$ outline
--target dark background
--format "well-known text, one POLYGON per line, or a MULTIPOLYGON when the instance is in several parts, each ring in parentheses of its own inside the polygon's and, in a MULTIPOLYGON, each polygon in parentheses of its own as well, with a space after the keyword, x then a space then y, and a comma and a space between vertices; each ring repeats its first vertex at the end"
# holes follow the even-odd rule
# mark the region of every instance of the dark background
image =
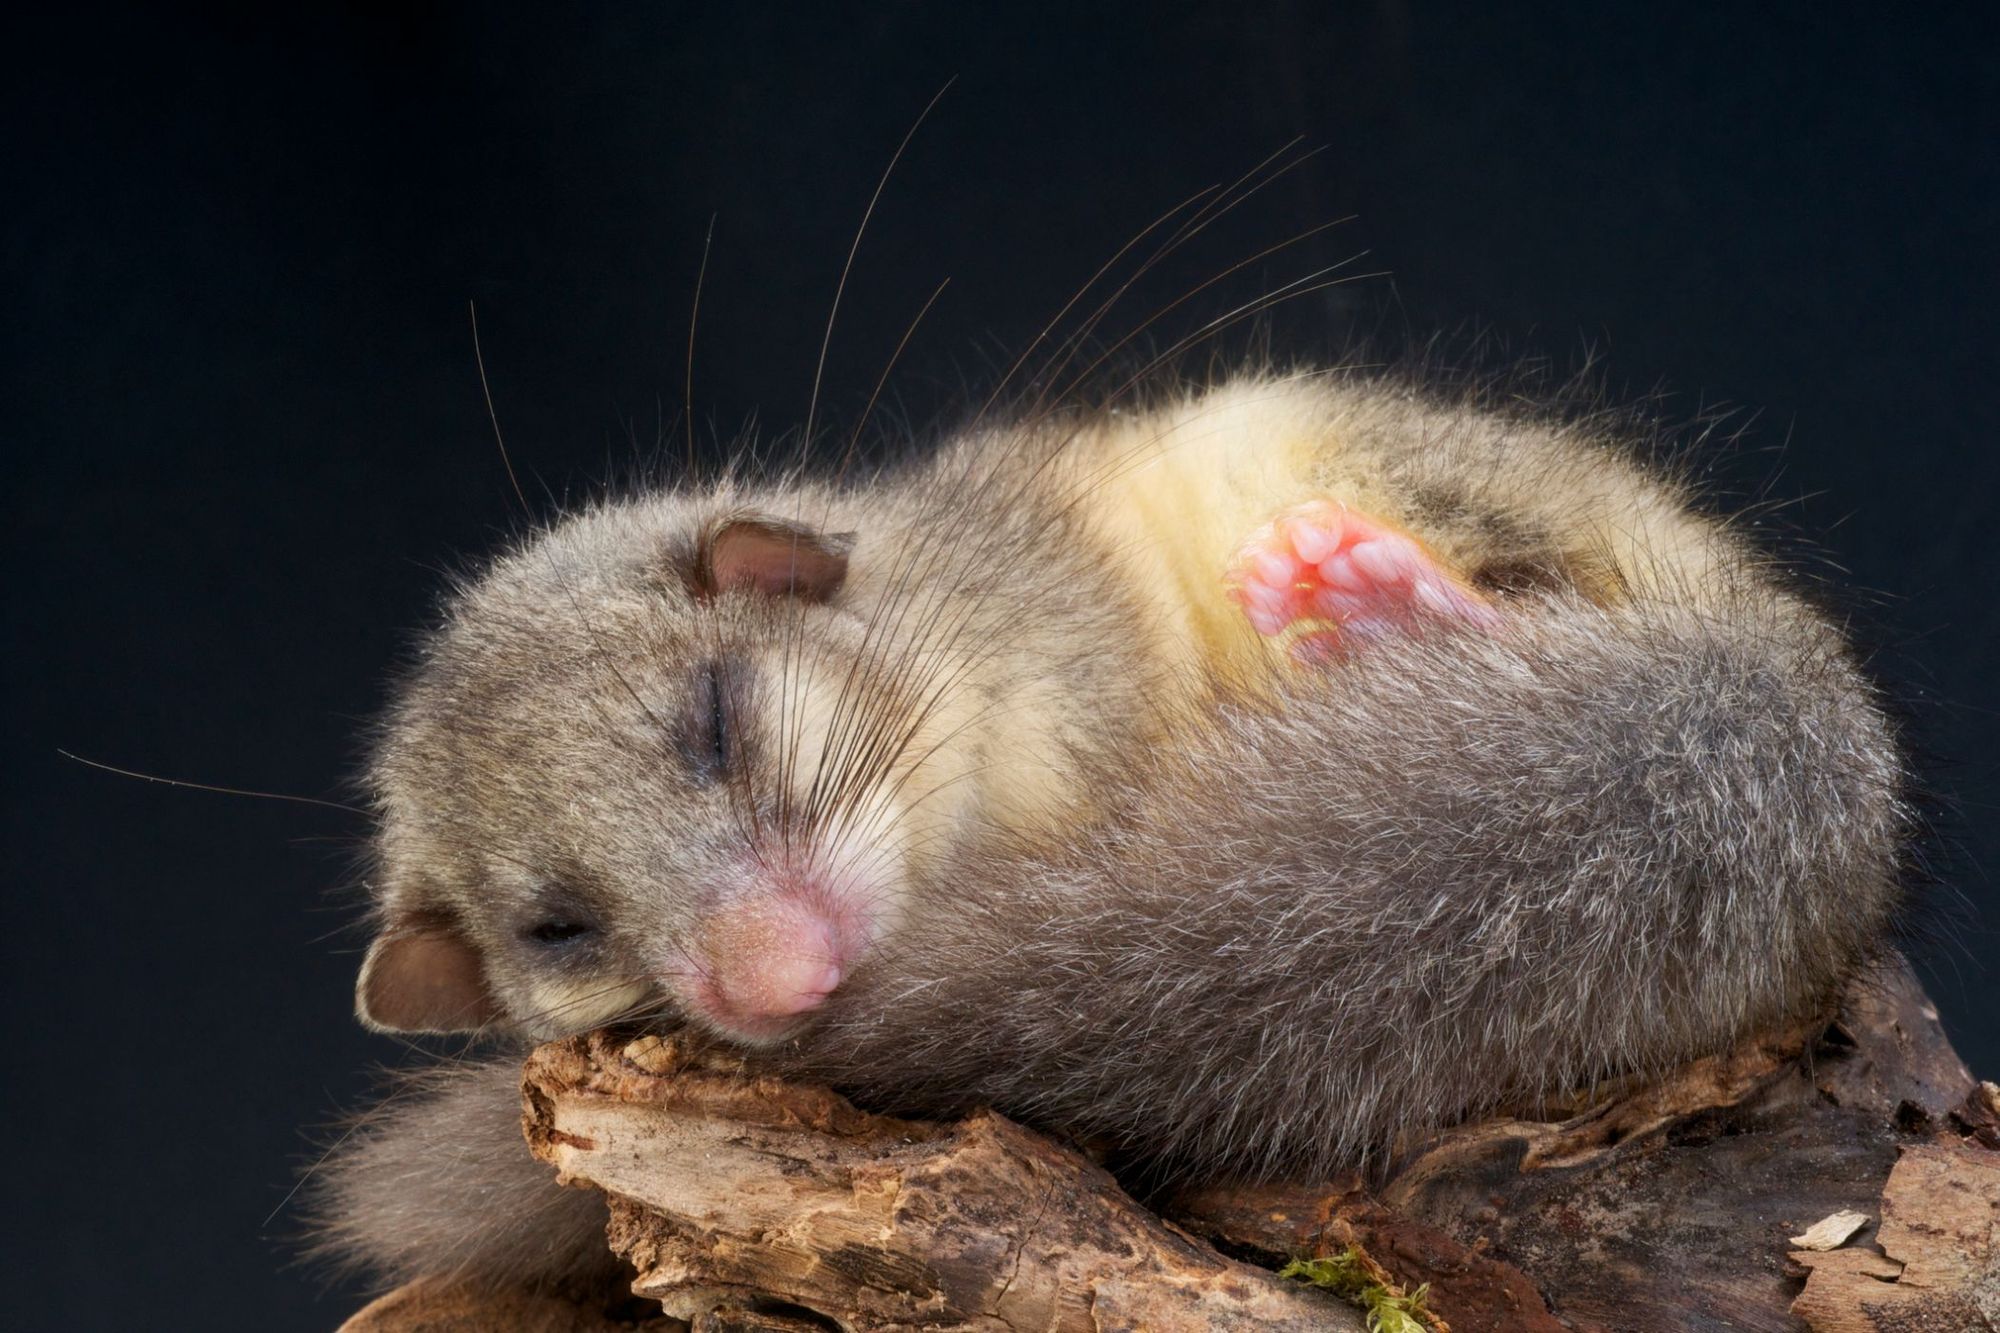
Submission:
POLYGON ((1589 349, 1613 398, 1665 390, 1669 417, 1740 403, 1747 437, 1706 457, 1725 492, 1799 499, 1781 518, 1844 565, 1879 671, 1913 707, 1932 782, 1955 798, 1923 965, 1961 1050, 1986 1075, 2000 1073, 1994 930, 1994 546, 1995 32, 1937 9, 1810 7, 1794 18, 1654 6, 1547 11, 1483 4, 1017 6, 878 4, 866 10, 648 6, 643 16, 390 4, 251 15, 69 7, 5 34, 5 527, 17 568, 9 583, 6 1013, 12 1238, 1 1249, 13 1326, 330 1327, 356 1296, 285 1267, 283 1200, 311 1124, 361 1097, 368 1063, 402 1053, 351 1024, 352 907, 336 893, 359 822, 329 810, 152 786, 62 761, 56 748, 165 776, 337 799, 387 672, 456 555, 484 550, 519 521, 481 400, 466 312, 475 301, 499 413, 530 494, 584 490, 678 430, 693 284, 715 219, 694 367, 696 415, 711 436, 801 422, 835 278, 880 169, 927 99, 957 76, 889 184, 859 254, 828 364, 823 421, 850 430, 896 338, 939 281, 953 280, 905 354, 877 427, 928 420, 980 385, 1128 235, 1201 186, 1231 180, 1295 136, 1325 151, 1256 196, 1112 322, 1128 329, 1184 288, 1294 231, 1353 213, 1358 219, 1221 282, 1160 325, 1160 345, 1268 289, 1347 256, 1373 278, 1310 296, 1272 319, 1280 349, 1320 356, 1351 338, 1454 333, 1453 349, 1576 367, 1589 349))

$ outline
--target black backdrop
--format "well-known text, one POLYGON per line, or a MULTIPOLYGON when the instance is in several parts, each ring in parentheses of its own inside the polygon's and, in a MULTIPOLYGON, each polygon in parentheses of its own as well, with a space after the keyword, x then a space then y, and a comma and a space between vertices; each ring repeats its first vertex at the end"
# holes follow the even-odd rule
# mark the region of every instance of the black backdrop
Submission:
POLYGON ((826 422, 847 430, 904 325, 940 280, 953 279, 898 368, 881 426, 929 420, 1027 338, 1104 256, 1173 201, 1242 171, 1296 135, 1320 154, 1263 192, 1137 302, 1132 319, 1270 241, 1330 218, 1357 217, 1206 292, 1162 325, 1161 343, 1283 281, 1366 250, 1350 271, 1382 275, 1309 296, 1272 319, 1278 347, 1315 355, 1355 334, 1456 336, 1572 368, 1591 350, 1614 397, 1665 389, 1669 416, 1743 403, 1749 436, 1716 456, 1711 476, 1725 490, 1803 499, 1783 519, 1840 560, 1882 673, 1914 705, 1932 779, 1956 798, 1944 894, 1932 894, 1924 966, 1963 1050, 1988 1075, 2000 1070, 1993 920, 1994 604, 1994 33, 1941 13, 1816 6, 1790 18, 1648 6, 1573 9, 1381 2, 1367 5, 672 7, 584 15, 387 4, 261 15, 67 8, 7 32, 5 385, 10 586, 6 1018, 12 1239, 1 1247, 14 1326, 327 1327, 354 1296, 280 1266, 299 1127, 360 1096, 367 1062, 402 1055, 348 1020, 355 943, 337 894, 356 823, 328 810, 150 786, 61 761, 56 747, 169 777, 336 796, 389 665, 436 595, 439 565, 486 548, 517 521, 480 397, 466 315, 474 301, 503 424, 531 492, 586 489, 673 430, 683 393, 688 315, 706 230, 715 221, 693 373, 697 419, 727 437, 756 412, 772 431, 800 422, 838 269, 881 166, 929 97, 957 76, 890 183, 861 248, 827 369, 826 422))

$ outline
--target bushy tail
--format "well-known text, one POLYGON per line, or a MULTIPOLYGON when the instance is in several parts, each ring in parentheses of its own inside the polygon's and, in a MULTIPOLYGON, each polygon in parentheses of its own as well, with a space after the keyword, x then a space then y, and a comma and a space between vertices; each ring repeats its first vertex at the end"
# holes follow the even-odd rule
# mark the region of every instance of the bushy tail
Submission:
POLYGON ((984 1099, 1045 1126, 1114 1140, 1162 1165, 1199 1170, 1318 1170, 1348 1163, 1396 1136, 1617 1073, 1659 1071, 1823 1004, 1881 937, 1896 900, 1906 821, 1897 747, 1872 691, 1833 629, 1786 594, 1751 579, 1745 589, 1708 588, 1700 602, 1601 608, 1563 599, 1523 603, 1505 633, 1434 633, 1367 645, 1364 660, 1293 680, 1276 704, 1235 704, 1186 752, 1135 755, 1107 798, 1127 813, 1051 853, 997 854, 916 919, 808 1039, 797 1067, 904 1108, 984 1099))
POLYGON ((606 1205, 597 1191, 556 1187, 552 1170, 532 1157, 522 1137, 520 1084, 521 1052, 441 1065, 410 1076, 317 1167, 308 1183, 309 1254, 348 1271, 364 1272, 387 1286, 424 1276, 460 1279, 477 1284, 582 1291, 608 1284, 619 1270, 605 1243, 606 1205))

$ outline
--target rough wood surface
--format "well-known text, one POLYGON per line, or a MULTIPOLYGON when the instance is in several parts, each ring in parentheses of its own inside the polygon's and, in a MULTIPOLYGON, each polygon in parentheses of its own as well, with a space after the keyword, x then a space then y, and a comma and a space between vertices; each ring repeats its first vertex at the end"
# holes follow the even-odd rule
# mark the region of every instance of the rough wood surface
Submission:
MULTIPOLYGON (((1751 1042, 1728 1057, 1699 1061, 1655 1085, 1619 1091, 1563 1121, 1499 1119, 1459 1128, 1402 1159, 1382 1178, 1260 1189, 1211 1187, 1168 1200, 1167 1211, 1195 1231, 1272 1258, 1349 1235, 1407 1282, 1431 1282, 1431 1302, 1459 1333, 1566 1329, 1645 1333, 1722 1328, 1790 1333, 1809 1328, 1877 1328, 1876 1324, 1821 1324, 1813 1307, 1792 1309, 1805 1271, 1789 1238, 1841 1210, 1883 1217, 1882 1192, 1901 1156, 1940 1143, 1999 1170, 2000 1156, 1980 1144, 1991 1128, 1992 1085, 1978 1085, 1950 1048, 1928 1001, 1906 968, 1884 969, 1851 988, 1836 1020, 1751 1042)), ((1872 1225, 1820 1258, 1857 1255, 1876 1244, 1872 1225)), ((1993 1182, 1963 1166, 1969 1191, 2000 1204, 1993 1182)))
POLYGON ((1811 1271, 1793 1309, 1814 1328, 1829 1333, 1859 1333, 1888 1328, 1921 1333, 2000 1329, 2000 1153, 1963 1144, 1942 1143, 1909 1148, 1892 1169, 1880 1201, 1879 1250, 1800 1251, 1791 1257, 1811 1271))
MULTIPOLYGON (((526 1070, 529 1142, 569 1180, 612 1197, 611 1247, 632 1262, 659 1328, 751 1330, 1361 1328, 1355 1310, 1271 1272, 1290 1258, 1358 1252, 1407 1291, 1428 1283, 1427 1307, 1451 1333, 1551 1333, 1555 1330, 2000 1330, 2000 1088, 1976 1082, 1955 1056, 1916 981, 1898 964, 1856 981, 1835 1017, 1774 1034, 1652 1084, 1597 1089, 1556 1115, 1489 1119, 1410 1146, 1367 1177, 1252 1187, 1217 1183, 1139 1205, 1083 1157, 989 1112, 941 1125, 865 1114, 828 1090, 763 1078, 737 1058, 668 1040, 594 1035, 542 1047, 526 1070), (1827 1250, 1805 1250, 1791 1240, 1843 1211, 1867 1216, 1823 1230, 1849 1233, 1827 1250)), ((626 1324, 548 1322, 488 1320, 482 1326, 589 1330, 626 1324)), ((377 1317, 365 1330, 475 1327, 377 1317)))
POLYGON ((1361 1329, 1356 1312, 1320 1292, 1228 1258, 1181 1233, 1132 1201, 1103 1169, 993 1113, 978 1113, 953 1124, 924 1124, 862 1113, 828 1090, 754 1076, 737 1061, 651 1036, 628 1042, 596 1034, 538 1050, 527 1068, 530 1144, 570 1182, 589 1183, 612 1196, 611 1244, 638 1269, 633 1288, 680 1318, 770 1300, 809 1310, 847 1329, 923 1326, 966 1330, 1233 1329, 1361 1329))

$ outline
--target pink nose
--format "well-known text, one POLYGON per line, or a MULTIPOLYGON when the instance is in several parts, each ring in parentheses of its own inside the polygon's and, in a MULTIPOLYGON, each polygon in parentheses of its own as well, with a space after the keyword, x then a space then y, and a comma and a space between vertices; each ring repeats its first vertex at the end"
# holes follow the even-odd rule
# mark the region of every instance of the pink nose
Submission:
POLYGON ((745 1029, 745 1035, 762 1035, 760 1029, 818 1008, 843 980, 843 959, 836 927, 808 905, 785 898, 764 898, 734 905, 710 921, 700 940, 713 1000, 709 1017, 724 1027, 745 1029))

